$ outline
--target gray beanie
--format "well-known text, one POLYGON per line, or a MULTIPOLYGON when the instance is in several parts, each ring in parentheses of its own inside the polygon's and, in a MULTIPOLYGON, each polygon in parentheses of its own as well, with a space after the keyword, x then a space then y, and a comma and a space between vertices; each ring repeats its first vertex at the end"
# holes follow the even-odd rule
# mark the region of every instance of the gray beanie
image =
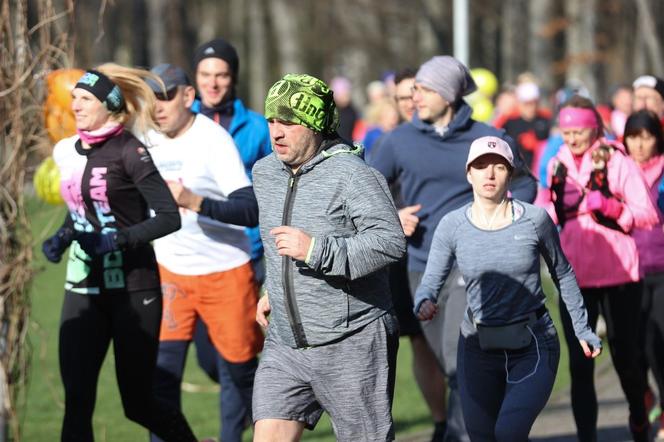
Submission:
POLYGON ((435 91, 443 97, 447 102, 453 103, 461 97, 469 94, 475 91, 477 87, 469 72, 468 68, 456 59, 450 56, 435 56, 420 66, 416 76, 416 82, 435 91))

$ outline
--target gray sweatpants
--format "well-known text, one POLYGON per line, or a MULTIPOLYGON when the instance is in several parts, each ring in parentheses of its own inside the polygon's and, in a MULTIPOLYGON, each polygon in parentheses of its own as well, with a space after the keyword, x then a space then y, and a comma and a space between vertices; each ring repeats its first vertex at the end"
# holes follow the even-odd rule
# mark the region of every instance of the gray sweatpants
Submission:
MULTIPOLYGON (((455 266, 450 273, 439 295, 439 313, 433 320, 421 322, 423 332, 427 341, 447 377, 448 391, 447 418, 447 430, 444 442, 465 442, 470 440, 465 427, 459 393, 456 374, 458 341, 460 332, 460 326, 467 307, 465 285, 459 269, 455 266)), ((409 279, 412 295, 414 296, 423 276, 423 272, 417 272, 409 271, 409 279)))
POLYGON ((394 441, 394 430, 391 412, 394 389, 398 343, 398 325, 395 317, 390 314, 386 314, 367 325, 361 330, 334 343, 313 348, 295 349, 277 342, 268 335, 255 377, 253 401, 253 420, 278 419, 299 421, 304 423, 306 428, 313 430, 323 411, 328 412, 338 441, 394 441))

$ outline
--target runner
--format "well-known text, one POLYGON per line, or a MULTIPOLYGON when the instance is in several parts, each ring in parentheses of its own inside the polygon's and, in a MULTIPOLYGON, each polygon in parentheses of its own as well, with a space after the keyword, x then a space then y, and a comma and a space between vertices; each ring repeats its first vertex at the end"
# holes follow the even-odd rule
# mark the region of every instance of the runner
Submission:
MULTIPOLYGON (((646 361, 652 372, 658 387, 660 410, 664 410, 664 341, 664 232, 663 227, 664 215, 659 208, 658 213, 659 220, 657 225, 651 229, 634 229, 633 234, 639 253, 639 265, 643 280, 642 319, 639 323, 644 333, 644 345, 646 361)), ((625 147, 642 171, 648 186, 652 203, 657 207, 658 187, 664 176, 664 137, 660 120, 655 113, 641 109, 628 117, 624 130, 625 147)), ((654 392, 649 388, 646 394, 646 408, 651 408, 656 405, 654 392)), ((660 423, 658 438, 664 440, 664 413, 658 416, 660 423)))
POLYGON ((154 95, 142 79, 152 76, 149 72, 106 63, 95 70, 87 71, 74 87, 72 105, 78 134, 60 141, 54 148, 54 157, 61 174, 61 192, 69 210, 64 226, 43 244, 43 252, 50 261, 57 262, 70 244, 59 340, 60 368, 65 391, 65 411, 62 433, 62 441, 94 440, 92 422, 98 376, 109 345, 113 342, 117 380, 126 416, 168 441, 191 441, 195 438, 184 417, 177 409, 153 398, 151 388, 157 353, 162 304, 159 276, 151 241, 177 230, 181 225, 175 202, 146 149, 125 127, 133 124, 142 131, 153 125, 154 95), (156 213, 152 218, 148 215, 149 208, 156 213))
MULTIPOLYGON (((408 268, 411 292, 415 293, 424 271, 434 231, 442 217, 472 200, 472 189, 464 173, 464 166, 472 140, 484 136, 496 136, 514 143, 503 131, 471 119, 472 109, 462 98, 476 90, 476 86, 466 66, 451 56, 436 56, 424 63, 417 72, 413 94, 416 112, 412 122, 401 125, 381 139, 376 152, 369 159, 369 164, 383 174, 389 184, 399 183, 404 206, 399 211, 401 223, 408 240, 408 268)), ((447 434, 445 440, 468 441, 456 381, 456 359, 459 327, 466 307, 464 280, 455 267, 445 285, 439 298, 444 311, 434 319, 422 324, 424 334, 440 365, 445 371, 449 393, 447 403, 447 434)), ((519 157, 515 157, 515 173, 509 187, 513 195, 523 201, 532 201, 537 193, 535 181, 519 157)))
MULTIPOLYGON (((194 58, 195 85, 200 98, 193 103, 192 111, 201 113, 214 121, 230 133, 244 165, 247 176, 252 179, 251 171, 256 161, 272 152, 267 124, 263 116, 247 108, 236 92, 239 79, 240 59, 234 46, 224 39, 218 38, 201 44, 195 51, 194 58)), ((241 373, 236 368, 233 375, 213 346, 207 329, 203 321, 198 320, 194 338, 199 365, 211 379, 221 384, 220 406, 221 412, 221 440, 228 441, 239 440, 250 418, 251 408, 251 391, 235 385, 238 376, 244 379, 253 379, 258 360, 245 367, 247 371, 241 373)), ((245 229, 251 241, 251 261, 256 281, 259 287, 263 284, 265 273, 263 258, 263 248, 258 227, 245 229)))
MULTIPOLYGON (((215 365, 220 371, 222 366, 228 371, 235 385, 250 403, 258 354, 262 348, 263 335, 255 320, 258 290, 250 260, 250 242, 241 226, 258 225, 258 209, 252 188, 239 155, 231 137, 222 127, 203 115, 191 113, 195 91, 184 71, 176 66, 161 63, 150 71, 162 79, 165 88, 151 80, 147 81, 157 97, 156 116, 160 131, 149 131, 146 143, 157 167, 181 208, 182 229, 155 241, 155 250, 160 269, 164 299, 164 309, 154 390, 158 397, 181 409, 180 390, 187 350, 192 339, 197 318, 201 318, 205 323, 221 363, 215 365)), ((241 441, 241 431, 232 435, 222 422, 223 441, 241 441)))
MULTIPOLYGON (((402 260, 389 266, 389 280, 394 308, 399 324, 400 336, 407 336, 410 340, 412 351, 412 370, 414 377, 431 413, 434 423, 434 430, 432 435, 431 442, 444 442, 447 424, 446 417, 446 387, 443 372, 423 333, 420 323, 413 312, 413 300, 408 278, 407 255, 402 260)), ((412 94, 417 70, 412 68, 405 68, 394 75, 395 88, 394 97, 402 122, 406 123, 412 121, 415 111, 412 94)), ((393 198, 398 209, 404 206, 401 195, 399 181, 389 186, 393 198)), ((380 149, 380 140, 378 140, 373 153, 380 149)), ((368 163, 371 164, 370 156, 365 155, 368 163)))
POLYGON ((387 441, 395 439, 391 411, 395 378, 398 326, 392 312, 386 266, 402 257, 405 250, 405 241, 386 183, 378 172, 368 167, 359 156, 361 152, 345 143, 336 132, 338 117, 331 90, 324 82, 308 75, 288 74, 272 86, 268 93, 265 112, 275 153, 258 162, 254 168, 254 184, 260 210, 261 235, 266 249, 267 293, 258 303, 257 320, 268 329, 265 346, 256 375, 253 410, 255 425, 254 441, 299 440, 305 427, 314 428, 324 409, 329 413, 337 439, 343 441, 387 441), (269 326, 265 315, 271 312, 269 326))
MULTIPOLYGON (((563 104, 558 116, 559 126, 565 143, 547 165, 546 189, 541 189, 537 204, 544 207, 561 230, 560 234, 562 247, 574 270, 588 311, 590 325, 594 332, 600 312, 607 322, 607 338, 613 362, 630 408, 629 426, 635 441, 647 441, 649 427, 644 402, 646 387, 640 362, 641 348, 637 324, 639 320, 642 288, 640 280, 637 248, 631 233, 635 227, 648 228, 658 222, 657 214, 638 166, 626 155, 622 144, 601 138, 602 120, 589 99, 576 95, 563 104)), ((586 358, 577 345, 570 316, 565 305, 561 301, 560 310, 570 358, 571 390, 572 406, 579 438, 581 442, 597 440, 597 398, 594 386, 594 362, 586 358)))
POLYGON ((544 258, 562 298, 573 316, 574 329, 586 357, 597 357, 601 350, 601 343, 587 325, 587 315, 572 268, 562 252, 557 231, 544 210, 523 202, 507 197, 508 185, 515 167, 511 147, 501 138, 488 136, 476 139, 471 145, 466 164, 467 177, 473 188, 474 201, 444 216, 435 232, 425 272, 415 297, 415 311, 421 320, 431 320, 438 312, 437 302, 440 290, 456 261, 466 284, 468 307, 462 323, 458 346, 457 369, 461 400, 466 427, 472 441, 527 441, 532 424, 548 400, 555 380, 560 352, 558 337, 552 320, 547 311, 540 276, 540 253, 544 258))

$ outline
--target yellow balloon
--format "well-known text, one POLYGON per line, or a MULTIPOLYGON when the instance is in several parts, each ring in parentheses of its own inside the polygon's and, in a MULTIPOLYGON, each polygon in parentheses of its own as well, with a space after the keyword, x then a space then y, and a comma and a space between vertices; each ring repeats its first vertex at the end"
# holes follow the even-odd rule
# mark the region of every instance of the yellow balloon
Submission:
POLYGON ((494 108, 492 102, 488 98, 484 97, 476 101, 472 106, 473 111, 472 116, 474 120, 482 122, 486 122, 490 121, 493 115, 494 108))
POLYGON ((464 99, 471 107, 477 102, 481 100, 486 98, 481 92, 477 91, 476 91, 465 96, 464 99))
POLYGON ((490 99, 498 90, 498 81, 496 77, 492 72, 487 69, 483 68, 475 68, 470 71, 471 75, 477 86, 479 92, 490 99))
POLYGON ((55 205, 64 204, 60 191, 60 175, 58 167, 52 157, 47 157, 38 167, 33 178, 33 182, 36 194, 40 199, 49 204, 55 205))

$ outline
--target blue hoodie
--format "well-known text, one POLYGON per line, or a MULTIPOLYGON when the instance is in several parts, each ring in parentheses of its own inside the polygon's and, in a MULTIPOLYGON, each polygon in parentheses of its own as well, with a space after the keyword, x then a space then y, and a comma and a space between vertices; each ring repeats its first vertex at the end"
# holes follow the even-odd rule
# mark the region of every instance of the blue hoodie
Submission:
POLYGON ((531 202, 535 199, 537 187, 536 182, 518 154, 513 141, 504 131, 471 119, 472 109, 462 101, 445 134, 440 136, 431 124, 423 122, 415 115, 412 122, 403 123, 383 138, 369 159, 370 164, 385 176, 389 184, 399 183, 402 200, 405 206, 421 204, 422 208, 416 215, 421 219, 414 234, 408 238, 408 266, 411 271, 424 272, 434 232, 443 216, 473 200, 472 188, 467 179, 465 166, 470 146, 475 139, 485 136, 496 136, 506 140, 514 152, 515 172, 510 188, 513 196, 522 201, 531 202))

